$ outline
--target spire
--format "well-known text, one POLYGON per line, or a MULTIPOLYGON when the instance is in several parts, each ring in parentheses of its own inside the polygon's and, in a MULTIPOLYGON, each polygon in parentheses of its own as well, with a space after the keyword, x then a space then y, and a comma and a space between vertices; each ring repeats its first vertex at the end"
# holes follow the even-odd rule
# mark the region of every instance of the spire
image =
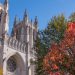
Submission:
POLYGON ((35 18, 34 24, 37 25, 38 24, 38 20, 36 15, 35 18))
POLYGON ((36 15, 35 17, 34 26, 37 30, 38 26, 38 20, 36 15))
POLYGON ((28 14, 26 9, 25 8, 24 16, 23 20, 27 22, 28 22, 28 14))
POLYGON ((14 23, 14 28, 16 26, 17 22, 17 16, 15 16, 14 23))
POLYGON ((7 13, 8 9, 8 0, 5 0, 4 4, 4 8, 6 11, 7 13))
POLYGON ((27 11, 25 8, 24 17, 27 17, 28 16, 27 11))
POLYGON ((15 27, 19 22, 20 24, 20 18, 19 18, 16 16, 15 16, 13 26, 15 27))
POLYGON ((8 1, 9 0, 5 0, 4 5, 6 5, 7 7, 8 1))

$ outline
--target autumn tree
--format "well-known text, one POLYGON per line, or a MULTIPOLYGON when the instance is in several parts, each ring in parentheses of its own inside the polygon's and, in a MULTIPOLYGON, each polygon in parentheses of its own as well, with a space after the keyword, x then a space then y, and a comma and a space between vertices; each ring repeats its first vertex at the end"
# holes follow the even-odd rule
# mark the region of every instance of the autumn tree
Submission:
POLYGON ((75 75, 75 26, 74 28, 75 23, 70 23, 70 24, 64 35, 64 37, 62 41, 58 44, 55 44, 55 43, 51 46, 50 51, 51 52, 48 52, 46 56, 45 56, 43 61, 44 73, 47 74, 53 75, 54 72, 55 74, 56 75, 57 75, 56 73, 58 73, 58 75, 65 75, 67 74, 71 75, 75 75))

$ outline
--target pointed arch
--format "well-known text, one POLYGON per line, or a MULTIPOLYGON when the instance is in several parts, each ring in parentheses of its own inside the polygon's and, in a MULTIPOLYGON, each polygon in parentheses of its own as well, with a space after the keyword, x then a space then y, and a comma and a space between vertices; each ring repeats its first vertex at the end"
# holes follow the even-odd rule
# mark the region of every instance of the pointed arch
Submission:
POLYGON ((17 65, 19 66, 21 70, 25 70, 25 63, 21 55, 20 54, 16 52, 17 53, 13 53, 9 54, 7 58, 6 59, 7 62, 9 59, 13 57, 16 61, 17 65))

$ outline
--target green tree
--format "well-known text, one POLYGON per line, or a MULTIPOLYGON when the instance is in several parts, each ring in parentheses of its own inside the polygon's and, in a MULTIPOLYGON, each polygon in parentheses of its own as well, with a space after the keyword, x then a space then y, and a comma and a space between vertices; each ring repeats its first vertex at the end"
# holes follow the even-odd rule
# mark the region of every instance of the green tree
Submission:
POLYGON ((75 22, 75 12, 73 12, 69 17, 69 21, 71 22, 75 22))
POLYGON ((42 39, 45 44, 46 44, 46 48, 48 46, 49 49, 49 45, 53 42, 59 43, 62 39, 64 35, 63 35, 65 30, 67 26, 66 22, 67 24, 67 21, 64 16, 65 15, 57 15, 59 16, 54 16, 50 21, 47 27, 43 32, 42 35, 43 33, 43 38, 42 39))
MULTIPOLYGON (((47 55, 47 52, 45 46, 41 41, 41 38, 39 37, 36 38, 38 39, 34 42, 36 42, 35 47, 37 60, 35 63, 36 63, 36 75, 44 75, 43 72, 43 62, 42 64, 43 60, 44 57, 46 53, 47 55)), ((40 35, 40 31, 38 34, 40 35)))
POLYGON ((65 29, 66 31, 67 23, 66 25, 67 21, 64 16, 65 15, 57 15, 59 16, 54 16, 50 21, 48 24, 47 28, 46 28, 42 31, 39 32, 40 37, 37 38, 35 46, 36 48, 37 61, 36 62, 36 75, 44 75, 43 70, 43 59, 45 55, 50 51, 48 50, 53 42, 59 43, 60 41, 60 39, 61 41, 64 35, 65 29))

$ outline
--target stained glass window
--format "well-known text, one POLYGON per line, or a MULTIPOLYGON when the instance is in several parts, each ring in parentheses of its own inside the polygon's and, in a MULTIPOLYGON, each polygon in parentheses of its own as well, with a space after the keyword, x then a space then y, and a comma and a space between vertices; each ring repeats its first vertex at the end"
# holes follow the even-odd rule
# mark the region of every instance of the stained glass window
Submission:
POLYGON ((11 59, 8 59, 7 64, 7 70, 11 72, 14 72, 15 71, 17 66, 15 60, 13 58, 9 58, 11 59))

